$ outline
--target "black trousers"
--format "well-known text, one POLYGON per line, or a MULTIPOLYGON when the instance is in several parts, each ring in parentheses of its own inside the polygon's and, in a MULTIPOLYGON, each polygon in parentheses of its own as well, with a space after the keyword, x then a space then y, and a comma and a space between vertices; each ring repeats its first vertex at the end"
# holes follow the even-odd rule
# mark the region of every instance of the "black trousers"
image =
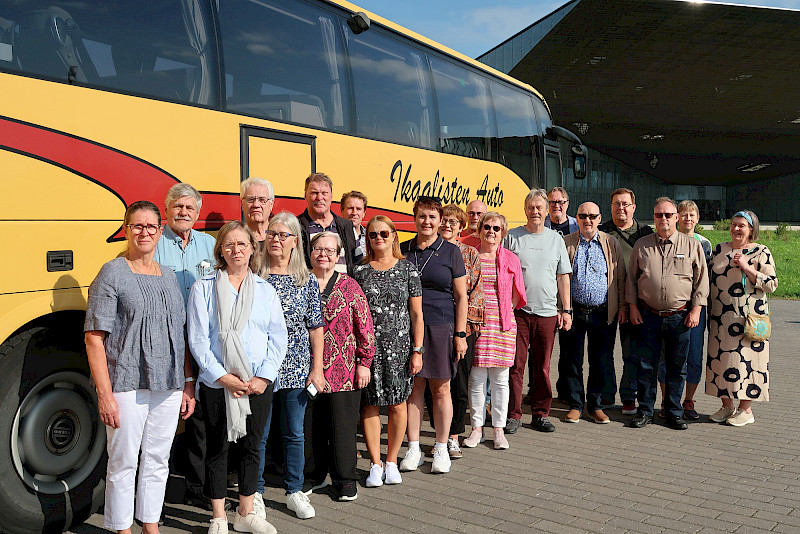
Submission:
MULTIPOLYGON (((457 435, 465 432, 465 424, 467 417, 467 411, 469 407, 469 375, 474 362, 475 346, 475 342, 478 336, 477 332, 466 338, 467 342, 467 351, 464 357, 457 364, 455 377, 450 381, 450 389, 453 406, 453 415, 450 430, 450 435, 457 435)), ((425 401, 432 427, 435 428, 435 424, 433 414, 433 406, 432 395, 429 388, 426 386, 425 395, 425 401)))
POLYGON ((192 415, 185 423, 184 439, 186 455, 186 464, 185 481, 187 494, 196 495, 203 495, 206 464, 206 440, 205 423, 203 417, 203 405, 199 400, 195 405, 195 409, 192 415))
POLYGON ((206 469, 205 494, 214 500, 227 497, 227 464, 229 448, 238 453, 239 461, 238 472, 239 494, 245 496, 253 495, 257 489, 259 461, 259 445, 263 435, 273 396, 273 384, 270 384, 262 395, 249 395, 251 414, 246 420, 246 435, 233 444, 227 441, 227 421, 225 397, 225 390, 210 388, 200 384, 200 398, 204 408, 203 412, 206 431, 206 469))
POLYGON ((345 481, 356 481, 358 477, 356 470, 357 429, 360 413, 362 390, 355 390, 318 395, 313 409, 312 436, 312 443, 314 462, 314 470, 309 478, 315 482, 323 480, 329 472, 335 486, 345 481))

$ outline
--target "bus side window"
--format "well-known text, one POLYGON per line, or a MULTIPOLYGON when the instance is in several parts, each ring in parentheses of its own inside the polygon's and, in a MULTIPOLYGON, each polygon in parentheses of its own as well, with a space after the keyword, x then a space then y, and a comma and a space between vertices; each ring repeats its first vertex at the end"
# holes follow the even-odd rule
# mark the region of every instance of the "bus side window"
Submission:
POLYGON ((433 96, 430 85, 426 58, 423 52, 382 33, 380 29, 373 28, 356 36, 343 24, 346 33, 353 79, 357 118, 357 134, 378 139, 417 147, 434 148, 432 131, 434 116, 433 96))
POLYGON ((537 166, 533 143, 535 135, 539 133, 532 101, 530 95, 493 81, 491 85, 492 99, 497 121, 498 134, 497 143, 497 157, 499 162, 513 170, 530 187, 534 187, 535 170, 537 166))
POLYGON ((438 106, 440 126, 439 134, 441 151, 473 158, 491 159, 491 138, 496 136, 494 115, 491 104, 487 82, 483 77, 471 71, 435 57, 430 57, 438 106))
POLYGON ((208 16, 199 2, 188 0, 181 2, 163 2, 156 0, 142 0, 135 2, 105 2, 101 4, 58 1, 18 0, 9 8, 0 8, 0 16, 11 23, 10 29, 3 30, 9 24, 0 22, 0 66, 66 82, 92 86, 167 100, 213 106, 217 100, 214 49, 209 42, 208 16))
POLYGON ((241 0, 227 0, 219 6, 226 80, 226 109, 231 112, 341 131, 349 131, 349 86, 345 68, 343 47, 336 17, 330 13, 296 0, 263 0, 257 3, 241 0))

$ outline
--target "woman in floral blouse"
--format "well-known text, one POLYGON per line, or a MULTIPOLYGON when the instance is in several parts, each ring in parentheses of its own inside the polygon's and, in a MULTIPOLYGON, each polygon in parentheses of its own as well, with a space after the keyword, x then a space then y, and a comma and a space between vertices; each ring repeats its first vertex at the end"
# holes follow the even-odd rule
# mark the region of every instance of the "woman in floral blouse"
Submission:
MULTIPOLYGON (((296 216, 287 212, 281 212, 271 219, 267 229, 262 268, 260 273, 277 291, 283 310, 288 331, 288 349, 274 385, 274 401, 271 416, 279 417, 284 444, 286 467, 284 479, 287 498, 287 507, 301 519, 314 517, 315 511, 302 489, 304 480, 305 452, 304 423, 306 406, 308 402, 307 388, 312 382, 319 392, 327 388, 322 368, 323 350, 323 322, 319 298, 319 289, 316 277, 309 275, 302 250, 299 246, 301 228, 296 216)), ((270 424, 268 420, 260 448, 260 467, 259 492, 263 493, 263 477, 264 455, 270 424)))
POLYGON ((315 401, 312 424, 312 440, 316 471, 311 477, 317 487, 322 485, 329 471, 332 479, 334 494, 339 501, 351 501, 357 498, 356 439, 362 390, 370 382, 370 369, 375 351, 375 339, 371 314, 363 291, 354 279, 333 269, 343 247, 337 233, 327 231, 316 234, 311 241, 311 257, 312 269, 322 291, 321 295, 324 331, 323 370, 328 386, 315 401))

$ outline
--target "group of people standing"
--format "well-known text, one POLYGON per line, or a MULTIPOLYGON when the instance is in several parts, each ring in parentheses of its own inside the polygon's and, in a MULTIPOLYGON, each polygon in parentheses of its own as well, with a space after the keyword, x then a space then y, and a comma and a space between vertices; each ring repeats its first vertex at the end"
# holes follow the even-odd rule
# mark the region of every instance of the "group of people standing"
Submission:
POLYGON ((759 222, 752 212, 742 211, 733 217, 731 243, 719 245, 713 253, 692 232, 698 215, 695 203, 657 199, 654 214, 656 233, 634 219, 634 192, 623 188, 612 193, 612 220, 602 226, 599 206, 586 202, 578 208, 577 219, 567 216, 568 196, 563 188, 531 190, 524 202, 527 224, 510 230, 504 216, 473 200, 465 210, 432 197, 418 197, 413 208, 416 235, 401 244, 395 224, 385 216, 373 216, 364 227, 367 198, 354 190, 341 197, 342 217, 331 212, 333 184, 327 174, 313 173, 305 181, 306 210, 298 216, 285 211, 273 215, 274 191, 269 181, 251 177, 240 184, 243 220, 226 223, 215 238, 194 230, 203 197, 189 184, 176 184, 167 195, 164 227, 159 208, 146 200, 130 204, 123 219, 128 248, 122 256, 105 264, 90 287, 85 332, 90 368, 97 388, 100 417, 109 430, 105 526, 127 534, 136 516, 146 534, 156 534, 168 475, 170 448, 179 417, 186 421, 187 502, 212 511, 209 534, 227 534, 228 462, 237 471, 239 499, 232 524, 238 532, 273 533, 262 498, 267 453, 281 464, 288 509, 304 520, 316 515, 308 495, 331 482, 334 497, 342 501, 357 499, 356 444, 359 421, 371 464, 366 487, 402 483, 401 471, 415 471, 424 463, 419 436, 426 404, 436 433, 431 473, 448 473, 453 460, 485 440, 484 422, 490 410, 493 448, 508 449, 508 436, 521 427, 525 365, 529 366, 528 398, 534 430, 555 431, 548 417, 553 397, 549 374, 551 353, 558 331, 560 347, 558 395, 570 405, 565 421, 577 422, 585 412, 596 423, 610 422, 603 410, 614 404, 617 391, 612 354, 618 324, 625 364, 619 390, 625 412, 635 414, 630 426, 641 427, 651 422, 663 339, 663 410, 672 428, 684 428, 700 378, 705 308, 710 301, 707 392, 722 398, 723 406, 711 419, 737 425, 753 422, 750 401, 768 398, 768 342, 750 343, 739 331, 746 305, 760 310, 778 283, 769 249, 756 243, 759 222), (381 408, 388 414, 386 455, 381 457, 381 408), (588 337, 589 378, 583 387, 584 338, 588 337), (472 431, 460 444, 468 408, 472 431), (402 461, 397 460, 405 436, 408 446, 402 461), (687 400, 680 401, 688 367, 687 400), (682 232, 675 232, 679 212, 682 232))

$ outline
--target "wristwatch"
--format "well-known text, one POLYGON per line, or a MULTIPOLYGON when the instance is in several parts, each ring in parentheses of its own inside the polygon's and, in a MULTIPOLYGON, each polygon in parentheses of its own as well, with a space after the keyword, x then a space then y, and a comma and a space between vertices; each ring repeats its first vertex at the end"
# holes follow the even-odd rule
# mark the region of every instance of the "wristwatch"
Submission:
POLYGON ((465 331, 456 331, 454 334, 455 337, 464 338, 468 337, 465 331))
POLYGON ((420 347, 414 347, 412 348, 412 352, 415 352, 420 354, 421 356, 424 352, 424 347, 422 346, 418 346, 420 347))
POLYGON ((572 316, 573 314, 573 310, 571 309, 566 309, 561 311, 563 312, 561 313, 566 313, 572 316))
POLYGON ((190 383, 195 381, 195 378, 191 376, 187 376, 189 377, 185 377, 185 383, 190 383))

